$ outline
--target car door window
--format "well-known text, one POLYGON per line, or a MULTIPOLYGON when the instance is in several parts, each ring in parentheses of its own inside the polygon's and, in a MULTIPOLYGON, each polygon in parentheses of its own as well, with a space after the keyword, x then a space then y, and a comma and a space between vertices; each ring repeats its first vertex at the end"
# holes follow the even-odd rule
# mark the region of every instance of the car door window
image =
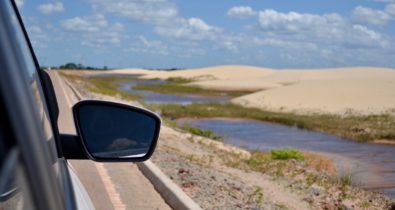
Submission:
POLYGON ((21 160, 20 162, 20 154, 18 149, 16 145, 6 137, 5 133, 6 127, 3 121, 5 119, 2 114, 0 125, 0 210, 23 209, 36 209, 32 202, 32 194, 29 183, 27 185, 27 178, 25 168, 25 166, 21 160))
POLYGON ((34 57, 31 51, 17 12, 15 4, 10 1, 1 1, 0 23, 1 25, 0 58, 2 74, 0 92, 1 133, 6 132, 0 139, 1 148, 0 173, 0 209, 34 209, 31 202, 41 209, 64 209, 66 205, 64 199, 62 191, 62 177, 65 177, 60 170, 60 162, 57 157, 57 152, 49 114, 46 103, 45 97, 38 72, 36 68, 34 57))
MULTIPOLYGON (((33 94, 36 107, 38 111, 41 125, 44 131, 45 137, 46 135, 47 145, 50 147, 49 150, 51 153, 51 162, 54 163, 55 171, 59 171, 56 165, 57 161, 56 147, 52 128, 47 106, 45 102, 45 98, 43 90, 39 76, 34 61, 33 55, 32 55, 25 36, 21 27, 13 27, 17 39, 20 44, 23 56, 18 59, 22 59, 21 63, 25 63, 27 68, 24 68, 25 72, 26 80, 30 83, 30 88, 33 94)), ((12 20, 15 26, 21 26, 14 12, 9 12, 13 16, 12 20)))

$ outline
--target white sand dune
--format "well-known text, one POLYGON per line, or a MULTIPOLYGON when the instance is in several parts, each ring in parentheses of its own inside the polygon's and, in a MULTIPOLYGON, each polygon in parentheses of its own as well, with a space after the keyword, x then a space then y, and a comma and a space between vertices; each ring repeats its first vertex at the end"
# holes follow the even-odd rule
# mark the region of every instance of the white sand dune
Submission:
POLYGON ((306 113, 319 112, 341 114, 352 111, 361 114, 376 114, 385 112, 389 110, 395 111, 395 69, 361 67, 328 69, 306 70, 302 69, 284 70, 277 70, 245 66, 219 66, 214 67, 189 70, 167 71, 153 71, 137 69, 117 70, 111 71, 108 73, 135 74, 141 74, 143 78, 158 78, 165 79, 171 77, 199 78, 199 80, 191 84, 210 89, 256 90, 255 93, 233 99, 232 102, 246 106, 259 108, 276 111, 293 111, 306 113))

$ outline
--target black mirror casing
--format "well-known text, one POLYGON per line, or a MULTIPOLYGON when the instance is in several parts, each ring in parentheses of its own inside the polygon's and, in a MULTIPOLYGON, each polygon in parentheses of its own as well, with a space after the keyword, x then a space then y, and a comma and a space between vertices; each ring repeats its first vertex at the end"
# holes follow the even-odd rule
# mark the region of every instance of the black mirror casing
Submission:
POLYGON ((138 162, 147 160, 151 157, 155 149, 159 135, 161 124, 160 117, 153 112, 140 108, 118 103, 104 101, 90 100, 86 100, 77 103, 73 107, 73 112, 77 133, 84 149, 90 159, 100 162, 138 162))

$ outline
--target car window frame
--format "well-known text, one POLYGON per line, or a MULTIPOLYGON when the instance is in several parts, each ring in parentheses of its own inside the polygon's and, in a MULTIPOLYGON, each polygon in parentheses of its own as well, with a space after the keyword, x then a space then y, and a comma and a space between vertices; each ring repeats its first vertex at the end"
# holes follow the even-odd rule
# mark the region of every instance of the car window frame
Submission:
MULTIPOLYGON (((35 204, 38 209, 66 209, 65 196, 60 182, 57 178, 49 160, 49 153, 45 140, 42 128, 38 123, 40 122, 28 82, 23 74, 23 70, 28 66, 20 60, 23 55, 20 44, 15 36, 14 27, 20 27, 26 33, 16 5, 14 1, 3 1, 0 10, 0 29, 0 59, 1 67, 7 71, 2 70, 2 76, 0 79, 0 96, 6 110, 7 118, 8 122, 12 129, 11 131, 16 141, 21 152, 21 160, 25 163, 28 176, 28 181, 33 191, 33 199, 35 204), (19 25, 15 26, 15 21, 19 25), (12 18, 16 19, 12 22, 12 18)), ((31 49, 31 45, 27 35, 24 33, 24 38, 27 44, 30 45, 30 51, 33 61, 35 56, 31 49)), ((37 69, 37 61, 35 60, 35 64, 37 69)))

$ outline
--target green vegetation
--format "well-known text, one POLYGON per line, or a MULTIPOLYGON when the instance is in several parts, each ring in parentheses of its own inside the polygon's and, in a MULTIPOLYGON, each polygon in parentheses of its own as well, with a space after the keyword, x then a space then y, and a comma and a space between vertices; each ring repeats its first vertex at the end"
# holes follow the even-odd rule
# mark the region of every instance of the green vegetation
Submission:
POLYGON ((95 93, 112 96, 117 97, 119 97, 126 100, 137 100, 141 98, 141 95, 129 93, 129 92, 119 90, 120 81, 121 82, 130 81, 131 79, 132 78, 112 77, 83 77, 75 75, 62 72, 60 72, 61 75, 74 81, 81 83, 86 89, 95 93))
POLYGON ((182 129, 191 133, 195 135, 206 137, 215 140, 219 140, 223 137, 221 136, 214 135, 214 132, 210 130, 206 130, 195 127, 187 126, 189 125, 183 125, 185 126, 181 126, 181 130, 182 129))
POLYGON ((137 100, 141 98, 141 95, 129 93, 129 92, 119 90, 120 82, 124 82, 132 80, 130 78, 112 77, 89 77, 91 78, 87 78, 87 79, 90 84, 87 89, 90 90, 94 92, 106 95, 114 96, 118 96, 126 100, 137 100))
POLYGON ((217 151, 219 158, 225 166, 241 169, 247 171, 254 171, 263 173, 273 177, 275 179, 286 177, 298 180, 289 186, 294 189, 298 189, 298 186, 304 189, 304 186, 311 186, 315 184, 324 188, 328 189, 334 186, 341 190, 341 196, 345 198, 350 195, 349 190, 352 184, 351 180, 351 176, 345 176, 337 177, 332 170, 334 167, 333 163, 329 160, 320 163, 324 166, 317 166, 315 160, 321 157, 308 153, 304 153, 300 151, 288 149, 282 149, 280 150, 273 150, 269 152, 254 152, 248 157, 232 152, 217 151), (331 166, 327 167, 329 163, 331 166), (282 158, 278 158, 279 155, 282 158))
POLYGON ((275 204, 276 208, 283 210, 287 210, 288 209, 286 205, 282 204, 275 204))
POLYGON ((168 82, 180 84, 184 84, 192 82, 196 81, 195 80, 190 78, 178 77, 171 77, 165 80, 168 82))
POLYGON ((350 185, 352 184, 352 178, 351 174, 345 174, 347 175, 340 176, 338 181, 339 181, 340 188, 341 192, 341 197, 344 199, 346 199, 348 195, 348 192, 347 194, 350 185))
POLYGON ((352 182, 352 176, 351 174, 347 174, 339 177, 339 181, 342 186, 346 186, 351 184, 352 182))
POLYGON ((257 203, 259 204, 263 203, 263 189, 261 187, 257 186, 255 186, 253 191, 249 196, 249 201, 254 201, 252 202, 257 203))
POLYGON ((287 160, 291 159, 300 160, 304 160, 304 156, 300 151, 293 149, 279 149, 277 150, 271 150, 271 158, 275 160, 287 160))
POLYGON ((258 169, 265 163, 270 160, 270 158, 267 153, 259 152, 256 152, 252 153, 251 157, 246 160, 245 159, 245 163, 249 166, 254 169, 258 169))
POLYGON ((142 84, 132 87, 137 90, 143 90, 150 91, 158 93, 166 94, 185 95, 190 95, 213 96, 223 96, 236 97, 250 93, 250 91, 229 91, 213 90, 209 90, 205 89, 195 86, 189 86, 185 84, 195 81, 191 79, 179 77, 167 78, 167 83, 163 84, 142 84))
POLYGON ((346 138, 361 141, 367 141, 380 139, 395 140, 395 117, 389 114, 385 114, 365 116, 355 116, 351 115, 343 116, 327 114, 320 114, 308 115, 292 113, 287 113, 266 111, 255 108, 249 108, 234 104, 228 103, 224 104, 216 103, 196 103, 189 105, 167 104, 151 105, 150 108, 161 112, 162 116, 167 117, 172 119, 177 118, 211 118, 215 117, 236 118, 243 118, 278 123, 290 126, 295 126, 299 128, 325 132, 346 138))

